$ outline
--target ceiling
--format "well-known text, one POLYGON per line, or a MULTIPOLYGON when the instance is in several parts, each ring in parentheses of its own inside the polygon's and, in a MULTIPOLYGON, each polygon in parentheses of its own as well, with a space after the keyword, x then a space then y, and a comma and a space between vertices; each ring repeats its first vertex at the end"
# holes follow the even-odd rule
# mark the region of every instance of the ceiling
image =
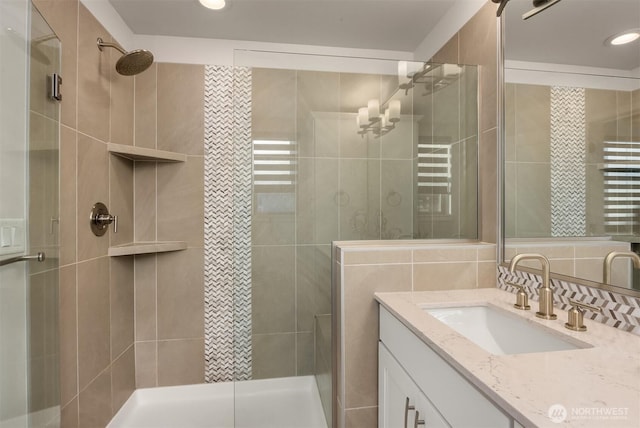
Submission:
POLYGON ((521 19, 522 14, 532 9, 532 0, 510 0, 505 9, 506 18, 505 29, 505 59, 514 60, 608 68, 628 71, 640 67, 640 40, 621 46, 607 46, 603 43, 607 38, 622 31, 640 27, 640 0, 563 0, 537 15, 525 21, 521 19))
POLYGON ((426 37, 436 24, 457 2, 453 0, 227 0, 227 6, 222 11, 212 11, 201 6, 197 0, 108 0, 135 34, 207 38, 369 49, 389 50, 413 52, 426 37))

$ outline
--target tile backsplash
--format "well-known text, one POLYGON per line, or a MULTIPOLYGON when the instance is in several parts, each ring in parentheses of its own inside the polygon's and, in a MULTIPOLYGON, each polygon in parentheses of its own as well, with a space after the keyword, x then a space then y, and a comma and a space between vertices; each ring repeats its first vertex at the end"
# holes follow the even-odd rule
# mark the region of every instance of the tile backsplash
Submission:
MULTIPOLYGON (((593 288, 570 282, 552 278, 551 285, 554 290, 554 301, 559 317, 564 315, 559 312, 570 309, 569 299, 597 306, 602 308, 602 313, 586 311, 584 317, 640 336, 640 299, 611 291, 593 288)), ((517 283, 526 287, 530 298, 538 300, 538 289, 541 283, 541 276, 521 271, 513 273, 503 266, 498 266, 498 280, 497 287, 504 290, 514 292, 515 288, 506 284, 507 281, 517 283)))

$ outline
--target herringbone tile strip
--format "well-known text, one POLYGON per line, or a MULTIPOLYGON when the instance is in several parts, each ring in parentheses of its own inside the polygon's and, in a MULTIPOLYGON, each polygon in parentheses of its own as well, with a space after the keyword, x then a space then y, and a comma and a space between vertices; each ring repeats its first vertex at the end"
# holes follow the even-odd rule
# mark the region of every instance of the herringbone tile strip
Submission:
POLYGON ((220 382, 251 378, 251 266, 250 262, 251 234, 251 127, 251 70, 220 66, 205 66, 205 75, 205 227, 205 382, 220 382))
POLYGON ((551 133, 550 137, 551 177, 551 233, 553 237, 576 236, 586 236, 586 230, 586 101, 584 88, 551 87, 551 133))
MULTIPOLYGON (((567 311, 570 307, 569 299, 602 307, 602 313, 597 313, 587 310, 583 316, 599 322, 640 336, 640 299, 606 290, 602 290, 552 278, 552 287, 555 292, 553 297, 557 308, 567 311)), ((503 266, 498 266, 498 288, 508 291, 515 292, 515 288, 506 284, 507 280, 525 286, 528 296, 537 300, 540 286, 542 281, 539 275, 521 271, 511 272, 503 266)))

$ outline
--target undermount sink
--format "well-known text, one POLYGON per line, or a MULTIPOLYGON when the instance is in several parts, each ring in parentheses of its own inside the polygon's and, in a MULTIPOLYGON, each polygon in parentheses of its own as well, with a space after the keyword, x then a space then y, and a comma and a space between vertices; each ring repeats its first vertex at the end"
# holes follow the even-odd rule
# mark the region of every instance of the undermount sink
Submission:
POLYGON ((426 307, 421 308, 426 312, 453 329, 490 353, 497 355, 531 353, 570 350, 592 347, 590 345, 541 326, 489 304, 484 305, 434 308, 426 307))

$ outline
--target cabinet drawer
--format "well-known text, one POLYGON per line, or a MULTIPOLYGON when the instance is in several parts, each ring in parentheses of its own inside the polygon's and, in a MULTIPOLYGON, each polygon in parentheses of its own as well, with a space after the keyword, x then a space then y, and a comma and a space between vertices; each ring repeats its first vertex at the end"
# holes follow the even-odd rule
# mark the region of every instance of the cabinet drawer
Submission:
POLYGON ((380 339, 390 352, 452 427, 497 428, 511 428, 512 420, 471 384, 451 366, 431 349, 384 308, 380 306, 380 339))

